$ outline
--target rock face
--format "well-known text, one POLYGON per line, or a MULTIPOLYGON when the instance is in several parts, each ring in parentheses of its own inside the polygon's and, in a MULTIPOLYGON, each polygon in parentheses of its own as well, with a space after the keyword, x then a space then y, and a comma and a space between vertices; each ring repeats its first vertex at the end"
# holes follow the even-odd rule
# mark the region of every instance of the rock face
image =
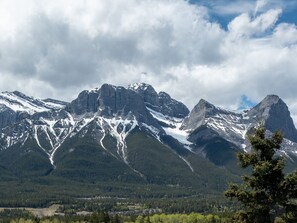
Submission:
POLYGON ((160 129, 160 127, 156 121, 151 115, 146 108, 145 104, 141 96, 134 91, 127 89, 123 87, 117 87, 109 84, 105 84, 99 89, 88 91, 84 91, 79 94, 77 99, 71 102, 67 109, 72 113, 76 115, 81 115, 87 113, 98 113, 96 115, 110 118, 115 117, 120 117, 126 119, 126 118, 131 120, 135 118, 138 121, 151 125, 160 129))
POLYGON ((109 85, 105 84, 99 89, 98 105, 102 115, 111 116, 115 114, 121 116, 127 116, 133 113, 137 118, 144 119, 141 121, 148 121, 150 115, 147 111, 144 103, 142 99, 138 94, 133 91, 126 89, 123 87, 116 87, 109 85))
POLYGON ((98 111, 98 106, 97 99, 99 95, 97 91, 90 91, 84 90, 86 91, 81 92, 75 100, 74 100, 68 105, 67 110, 69 110, 70 113, 73 113, 77 115, 81 115, 83 114, 92 112, 93 113, 98 111))
POLYGON ((171 98, 167 93, 163 92, 159 92, 158 96, 160 107, 160 112, 163 114, 173 117, 182 118, 186 117, 189 113, 189 111, 187 107, 182 103, 176 100, 171 98))
POLYGON ((54 111, 66 106, 65 105, 65 102, 57 101, 50 99, 44 100, 40 100, 27 96, 20 92, 16 91, 12 92, 6 92, 0 93, 0 131, 7 126, 17 123, 27 118, 33 118, 34 115, 38 113, 39 114, 45 112, 54 111))
MULTIPOLYGON (((203 99, 201 99, 197 105, 193 109, 190 113, 190 115, 185 118, 181 126, 181 128, 189 133, 189 140, 197 144, 197 139, 208 137, 210 142, 212 137, 217 137, 219 136, 232 143, 233 143, 239 147, 244 143, 244 134, 248 127, 246 124, 246 120, 242 119, 244 115, 229 111, 219 108, 208 102, 203 99), (206 129, 211 129, 211 131, 207 131, 206 129)), ((206 139, 202 141, 207 141, 206 139)))
POLYGON ((0 127, 1 129, 12 124, 13 123, 15 123, 17 119, 17 113, 13 111, 13 110, 9 108, 4 105, 0 105, 0 127))
POLYGON ((219 111, 216 107, 203 99, 201 99, 198 103, 192 110, 189 115, 184 120, 182 124, 181 129, 189 131, 194 130, 202 125, 206 123, 206 119, 210 117, 215 116, 219 111))
POLYGON ((158 96, 158 95, 154 88, 150 85, 143 83, 136 83, 128 86, 128 89, 132 90, 139 94, 142 98, 145 103, 149 106, 153 107, 157 107, 159 105, 158 96))
POLYGON ((163 92, 161 92, 157 93, 154 88, 150 85, 143 83, 135 83, 137 84, 133 84, 129 85, 129 89, 130 89, 136 92, 141 96, 145 103, 147 107, 153 110, 161 113, 165 115, 178 118, 182 118, 186 117, 189 113, 189 111, 187 107, 182 103, 176 100, 171 98, 167 93, 163 92))
POLYGON ((272 132, 279 130, 283 132, 285 138, 297 142, 297 132, 287 106, 278 96, 274 95, 269 95, 263 99, 260 103, 253 108, 247 113, 250 118, 254 122, 262 122, 267 129, 272 132))

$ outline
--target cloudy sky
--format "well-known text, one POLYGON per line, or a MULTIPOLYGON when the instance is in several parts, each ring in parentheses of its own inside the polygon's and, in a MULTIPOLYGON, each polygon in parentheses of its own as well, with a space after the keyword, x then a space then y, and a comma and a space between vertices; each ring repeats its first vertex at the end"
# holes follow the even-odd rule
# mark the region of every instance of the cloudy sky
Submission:
POLYGON ((42 98, 50 97, 70 101, 82 90, 98 87, 105 83, 125 86, 134 82, 145 82, 153 85, 158 91, 163 90, 185 103, 191 108, 202 98, 224 108, 235 109, 246 104, 257 103, 268 94, 277 94, 287 103, 297 123, 297 0, 291 0, 121 0, 21 0, 0 0, 0 91, 9 91, 18 90, 35 97, 42 98))

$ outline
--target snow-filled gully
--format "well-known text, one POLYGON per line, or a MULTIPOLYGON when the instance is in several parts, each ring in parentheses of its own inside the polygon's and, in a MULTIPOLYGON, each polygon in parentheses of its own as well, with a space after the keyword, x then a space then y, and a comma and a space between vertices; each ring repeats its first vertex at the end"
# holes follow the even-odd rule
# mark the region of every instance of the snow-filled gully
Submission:
MULTIPOLYGON (((182 123, 182 119, 171 117, 166 116, 161 113, 155 111, 147 107, 147 108, 150 112, 154 118, 161 122, 165 123, 169 126, 172 126, 170 127, 163 127, 163 128, 168 136, 169 135, 178 140, 184 147, 185 148, 191 152, 192 152, 190 145, 193 144, 187 140, 188 136, 188 133, 185 131, 180 129, 182 123)), ((175 153, 182 161, 184 161, 191 171, 194 172, 194 170, 189 161, 188 161, 183 157, 175 153)))
MULTIPOLYGON (((128 155, 126 141, 125 141, 127 137, 131 132, 137 125, 138 123, 135 119, 135 117, 133 120, 121 119, 111 118, 113 119, 103 119, 106 123, 109 128, 110 134, 112 136, 117 140, 117 152, 127 166, 132 169, 132 170, 143 178, 145 178, 144 174, 133 168, 129 163, 128 159, 128 155), (120 127, 119 129, 120 125, 122 125, 121 128, 120 127), (127 127, 129 128, 127 131, 127 127), (118 130, 121 129, 120 131, 118 130)), ((101 144, 104 149, 107 150, 103 144, 103 140, 105 136, 105 132, 104 134, 100 141, 101 144)), ((103 126, 102 123, 101 121, 101 126, 103 126)))

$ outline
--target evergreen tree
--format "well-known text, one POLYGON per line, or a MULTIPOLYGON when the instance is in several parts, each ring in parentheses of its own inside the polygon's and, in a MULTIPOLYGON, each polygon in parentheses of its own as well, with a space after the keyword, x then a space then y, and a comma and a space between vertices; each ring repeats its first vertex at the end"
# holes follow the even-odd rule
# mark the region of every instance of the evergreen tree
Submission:
POLYGON ((92 214, 89 221, 91 223, 108 223, 110 222, 110 218, 108 213, 103 211, 98 211, 100 212, 94 213, 92 214))
POLYGON ((110 222, 113 223, 120 223, 121 222, 120 219, 119 215, 116 214, 116 215, 111 218, 110 222))
POLYGON ((283 138, 281 132, 276 132, 270 137, 265 137, 265 128, 261 126, 256 129, 254 134, 248 137, 253 150, 249 153, 238 153, 237 157, 242 168, 251 168, 251 175, 242 177, 243 181, 242 185, 231 184, 224 195, 230 198, 235 198, 243 204, 244 210, 237 212, 234 218, 234 222, 257 223, 265 223, 274 222, 277 218, 279 222, 297 222, 297 206, 296 202, 297 194, 297 171, 286 176, 283 172, 284 164, 285 163, 284 158, 275 154, 280 149, 283 138))

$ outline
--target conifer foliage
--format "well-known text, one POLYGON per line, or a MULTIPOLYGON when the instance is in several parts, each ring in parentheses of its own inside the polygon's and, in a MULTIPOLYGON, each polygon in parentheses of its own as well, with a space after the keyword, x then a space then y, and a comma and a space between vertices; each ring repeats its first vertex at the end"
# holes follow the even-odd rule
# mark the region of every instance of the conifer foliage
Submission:
POLYGON ((237 157, 242 168, 251 168, 251 175, 242 177, 243 182, 241 185, 231 184, 224 195, 230 198, 235 198, 242 203, 244 210, 237 212, 233 218, 234 222, 257 223, 284 222, 297 222, 297 205, 296 201, 297 197, 297 171, 289 174, 285 175, 283 171, 286 162, 282 156, 277 156, 276 152, 280 149, 283 138, 281 132, 276 132, 270 137, 265 137, 265 128, 261 126, 256 129, 254 134, 248 137, 253 150, 249 153, 239 153, 237 157))

